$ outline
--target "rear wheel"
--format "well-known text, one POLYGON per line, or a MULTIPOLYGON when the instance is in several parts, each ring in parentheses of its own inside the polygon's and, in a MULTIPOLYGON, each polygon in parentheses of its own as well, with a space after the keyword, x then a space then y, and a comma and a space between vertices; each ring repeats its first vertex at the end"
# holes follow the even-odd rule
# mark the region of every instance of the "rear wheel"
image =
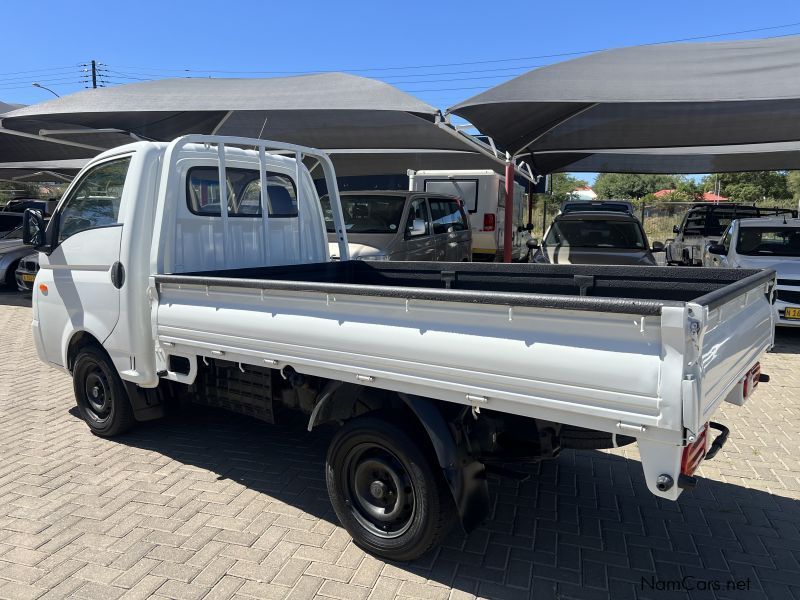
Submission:
POLYGON ((452 498, 438 466, 425 455, 407 433, 382 418, 364 416, 346 423, 338 432, 331 443, 326 460, 326 478, 329 495, 337 516, 356 544, 374 554, 392 560, 405 561, 417 558, 439 543, 456 521, 452 498))
POLYGON ((90 346, 81 350, 75 360, 73 370, 73 387, 79 412, 93 433, 105 437, 111 437, 123 433, 132 427, 135 422, 130 401, 116 369, 103 350, 90 346))

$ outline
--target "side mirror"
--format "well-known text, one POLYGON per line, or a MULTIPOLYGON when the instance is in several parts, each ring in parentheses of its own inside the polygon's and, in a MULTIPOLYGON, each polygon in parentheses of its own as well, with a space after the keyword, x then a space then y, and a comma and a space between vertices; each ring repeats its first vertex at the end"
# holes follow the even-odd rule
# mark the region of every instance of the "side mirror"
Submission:
POLYGON ((665 244, 659 241, 654 241, 652 244, 652 251, 655 252, 661 252, 665 250, 665 244))
POLYGON ((710 244, 707 249, 710 254, 721 255, 726 255, 727 251, 722 244, 710 244))
POLYGON ((680 228, 678 225, 674 225, 672 229, 673 233, 677 234, 680 233, 680 228))
POLYGON ((409 229, 408 233, 410 237, 414 237, 424 235, 426 232, 425 219, 414 219, 412 225, 409 229))
POLYGON ((526 241, 526 246, 527 246, 529 250, 537 250, 540 246, 538 240, 535 238, 531 238, 526 241))
POLYGON ((40 211, 33 209, 26 209, 23 215, 23 225, 22 238, 24 244, 32 246, 38 250, 46 245, 45 225, 43 217, 40 211))

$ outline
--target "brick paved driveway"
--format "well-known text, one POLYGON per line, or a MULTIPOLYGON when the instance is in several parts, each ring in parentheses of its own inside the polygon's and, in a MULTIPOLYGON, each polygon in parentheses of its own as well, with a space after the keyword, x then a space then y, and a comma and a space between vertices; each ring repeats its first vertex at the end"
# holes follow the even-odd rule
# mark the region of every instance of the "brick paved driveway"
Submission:
POLYGON ((722 455, 702 467, 700 486, 675 504, 658 500, 645 489, 635 451, 567 453, 534 469, 528 482, 492 480, 493 518, 470 536, 453 535, 441 549, 412 564, 387 564, 360 552, 338 526, 326 496, 322 464, 328 434, 307 434, 301 426, 270 426, 241 417, 199 409, 177 419, 148 424, 113 442, 92 436, 76 415, 69 377, 38 364, 29 337, 30 308, 14 294, 0 294, 0 598, 312 598, 608 598, 800 598, 800 333, 780 335, 778 347, 763 364, 772 378, 743 409, 727 405, 719 417, 731 427, 731 439, 722 455), (658 590, 684 577, 692 592, 658 590), (738 580, 749 591, 727 592, 726 584, 738 580))

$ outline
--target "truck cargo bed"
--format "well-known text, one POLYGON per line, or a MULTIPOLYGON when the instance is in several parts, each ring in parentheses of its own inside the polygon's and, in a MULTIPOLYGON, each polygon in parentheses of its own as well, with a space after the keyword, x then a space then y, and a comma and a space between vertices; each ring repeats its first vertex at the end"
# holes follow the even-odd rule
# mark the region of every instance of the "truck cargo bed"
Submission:
POLYGON ((725 269, 700 269, 677 267, 655 268, 651 267, 427 262, 385 262, 353 260, 343 262, 213 271, 157 276, 159 282, 223 285, 225 280, 234 285, 252 288, 382 296, 479 303, 653 315, 661 314, 662 307, 691 302, 711 308, 719 306, 748 288, 755 287, 775 277, 771 270, 725 269))

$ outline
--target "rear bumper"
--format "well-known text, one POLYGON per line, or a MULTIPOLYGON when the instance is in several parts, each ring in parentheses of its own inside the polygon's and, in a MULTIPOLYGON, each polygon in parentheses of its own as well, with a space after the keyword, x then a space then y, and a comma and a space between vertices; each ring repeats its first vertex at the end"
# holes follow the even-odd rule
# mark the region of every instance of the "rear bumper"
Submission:
POLYGON ((786 307, 796 308, 800 310, 800 305, 784 302, 780 300, 776 300, 774 305, 776 312, 776 326, 791 327, 800 327, 800 319, 786 319, 784 316, 786 307))

